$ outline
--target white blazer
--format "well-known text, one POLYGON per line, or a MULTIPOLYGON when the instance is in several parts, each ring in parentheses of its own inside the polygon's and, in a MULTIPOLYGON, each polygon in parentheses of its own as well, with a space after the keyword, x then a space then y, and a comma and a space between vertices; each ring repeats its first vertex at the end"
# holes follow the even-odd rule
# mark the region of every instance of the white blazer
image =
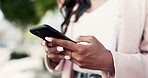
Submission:
MULTIPOLYGON (((102 70, 102 74, 103 78, 148 78, 148 53, 141 53, 141 51, 148 51, 148 20, 147 16, 148 10, 148 0, 119 0, 120 5, 121 19, 121 30, 119 34, 118 39, 117 52, 112 52, 114 62, 115 72, 114 76, 111 76, 111 74, 107 72, 103 72, 102 70)), ((50 65, 50 61, 47 59, 45 59, 46 67, 47 65, 48 70, 52 72, 57 71, 63 71, 62 74, 62 78, 70 78, 71 74, 72 64, 70 61, 66 60, 61 61, 61 62, 55 69, 51 69, 50 65)))

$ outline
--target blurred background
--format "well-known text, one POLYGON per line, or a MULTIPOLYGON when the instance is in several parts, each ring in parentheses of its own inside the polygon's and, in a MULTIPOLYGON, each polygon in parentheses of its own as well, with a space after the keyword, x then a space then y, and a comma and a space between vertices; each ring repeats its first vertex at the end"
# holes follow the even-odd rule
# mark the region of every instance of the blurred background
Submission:
POLYGON ((43 24, 48 24, 60 31, 60 25, 62 22, 62 16, 57 7, 56 0, 0 0, 0 78, 60 78, 60 72, 58 73, 51 73, 47 71, 44 65, 44 54, 45 56, 44 47, 40 45, 42 40, 33 35, 28 31, 30 27, 43 24))

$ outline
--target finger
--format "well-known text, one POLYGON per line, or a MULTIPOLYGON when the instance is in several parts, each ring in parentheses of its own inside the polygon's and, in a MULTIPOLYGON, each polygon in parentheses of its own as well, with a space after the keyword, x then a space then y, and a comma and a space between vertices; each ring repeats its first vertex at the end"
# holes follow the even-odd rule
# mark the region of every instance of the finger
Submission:
POLYGON ((78 42, 83 42, 92 43, 96 41, 96 38, 93 36, 81 36, 77 38, 76 41, 76 42, 80 43, 78 42))
POLYGON ((48 37, 45 37, 45 40, 49 41, 47 42, 52 42, 52 38, 48 37))
POLYGON ((49 47, 53 46, 53 44, 44 40, 41 42, 42 47, 43 46, 48 46, 49 47))
POLYGON ((47 45, 45 40, 44 39, 41 43, 42 46, 46 46, 47 45))
POLYGON ((68 60, 71 60, 72 58, 72 52, 68 51, 70 52, 65 53, 64 51, 64 58, 68 60))
POLYGON ((46 43, 48 47, 50 47, 55 46, 51 43, 48 42, 46 43))
POLYGON ((62 54, 48 54, 48 58, 49 58, 54 61, 64 59, 64 55, 62 54))
POLYGON ((62 53, 65 55, 71 56, 71 53, 72 51, 66 49, 66 51, 65 49, 62 53))
POLYGON ((47 42, 47 46, 50 47, 55 47, 59 45, 49 42, 47 42))
POLYGON ((49 38, 47 37, 45 37, 45 41, 50 45, 48 46, 57 46, 57 44, 51 42, 53 41, 49 38))
POLYGON ((73 51, 77 51, 77 50, 79 47, 80 46, 75 43, 67 40, 58 39, 56 38, 46 37, 46 39, 53 43, 54 43, 65 48, 73 51))
POLYGON ((60 52, 64 51, 64 48, 59 46, 55 46, 57 47, 47 47, 46 50, 48 53, 60 53, 60 52))
POLYGON ((64 50, 66 51, 62 52, 64 56, 69 56, 71 58, 68 60, 72 60, 70 61, 77 59, 78 54, 76 52, 72 52, 68 50, 64 50))

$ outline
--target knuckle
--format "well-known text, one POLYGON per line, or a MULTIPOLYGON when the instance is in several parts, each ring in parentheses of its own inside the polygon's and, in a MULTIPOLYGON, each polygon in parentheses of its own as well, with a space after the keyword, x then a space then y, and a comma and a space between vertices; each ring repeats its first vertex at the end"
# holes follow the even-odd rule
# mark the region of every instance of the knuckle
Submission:
POLYGON ((83 59, 81 57, 77 57, 76 60, 80 63, 81 63, 83 59))
POLYGON ((53 38, 52 43, 55 47, 59 42, 59 40, 55 38, 53 38))
POLYGON ((76 57, 77 62, 81 64, 82 64, 86 61, 83 60, 86 60, 82 57, 78 57, 77 59, 76 57))
POLYGON ((54 37, 52 40, 53 43, 56 43, 57 41, 56 37, 55 39, 54 37))
POLYGON ((84 64, 80 63, 78 63, 78 65, 80 68, 84 68, 84 64))
POLYGON ((59 56, 58 55, 56 59, 61 60, 61 57, 59 56))
POLYGON ((63 40, 59 39, 55 39, 52 41, 56 43, 55 44, 59 45, 57 44, 67 46, 69 45, 69 43, 65 41, 63 43, 63 40))
POLYGON ((45 51, 52 53, 56 53, 57 51, 58 50, 54 47, 50 48, 46 48, 48 49, 45 51))
POLYGON ((51 56, 51 59, 57 59, 57 55, 56 57, 53 53, 51 56))
POLYGON ((83 52, 81 53, 85 52, 85 48, 84 47, 80 47, 79 49, 78 47, 78 52, 83 52))
POLYGON ((92 40, 96 38, 93 36, 89 36, 89 40, 92 40))
POLYGON ((48 58, 52 58, 52 55, 50 54, 48 54, 48 58))
POLYGON ((68 46, 68 44, 69 43, 65 42, 61 45, 68 46))

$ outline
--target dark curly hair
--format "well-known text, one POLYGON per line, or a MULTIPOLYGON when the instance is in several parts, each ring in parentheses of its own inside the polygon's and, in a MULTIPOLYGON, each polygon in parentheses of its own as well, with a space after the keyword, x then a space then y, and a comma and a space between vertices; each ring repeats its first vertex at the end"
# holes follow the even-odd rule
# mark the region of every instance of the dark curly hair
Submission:
POLYGON ((66 33, 68 26, 70 22, 71 17, 74 13, 76 15, 74 23, 75 22, 77 22, 80 17, 91 5, 90 0, 65 0, 64 4, 63 4, 61 9, 60 10, 62 13, 64 17, 64 20, 62 24, 61 25, 61 29, 64 34, 66 33), (72 11, 74 7, 76 4, 79 4, 78 9, 77 7, 76 11, 72 12, 74 11, 72 11))

